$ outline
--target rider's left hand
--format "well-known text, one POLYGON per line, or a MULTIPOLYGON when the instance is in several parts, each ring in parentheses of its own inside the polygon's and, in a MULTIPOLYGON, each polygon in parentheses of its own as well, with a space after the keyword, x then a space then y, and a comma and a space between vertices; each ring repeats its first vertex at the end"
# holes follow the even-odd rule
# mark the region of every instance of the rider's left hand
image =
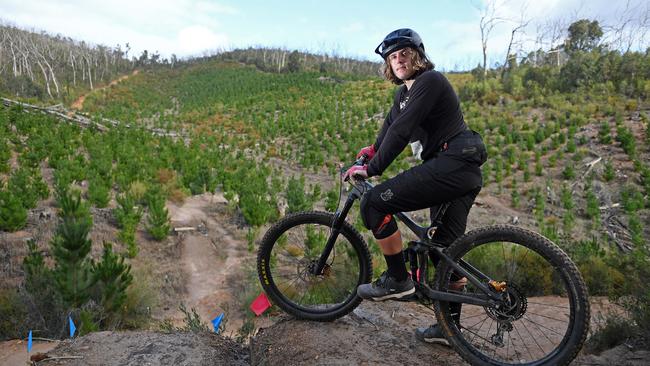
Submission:
POLYGON ((360 166, 358 165, 354 165, 345 172, 344 177, 344 181, 347 181, 354 176, 356 176, 360 177, 364 179, 368 178, 367 167, 367 165, 360 166))

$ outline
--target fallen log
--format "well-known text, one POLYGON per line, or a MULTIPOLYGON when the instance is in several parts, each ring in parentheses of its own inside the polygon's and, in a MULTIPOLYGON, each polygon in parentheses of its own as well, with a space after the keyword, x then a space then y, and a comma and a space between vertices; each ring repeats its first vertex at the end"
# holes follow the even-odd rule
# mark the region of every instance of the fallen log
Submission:
MULTIPOLYGON (((102 123, 98 122, 86 114, 66 109, 62 104, 58 104, 47 107, 43 107, 2 97, 0 98, 5 106, 19 105, 24 108, 37 111, 46 114, 53 115, 69 122, 77 124, 84 128, 91 127, 96 128, 102 132, 106 132, 110 129, 105 124, 112 125, 113 127, 122 126, 129 128, 133 127, 129 124, 114 120, 105 118, 98 118, 102 123)), ((155 136, 160 136, 176 138, 181 138, 186 141, 188 141, 188 137, 183 133, 171 132, 167 132, 158 128, 151 128, 143 127, 155 136)))

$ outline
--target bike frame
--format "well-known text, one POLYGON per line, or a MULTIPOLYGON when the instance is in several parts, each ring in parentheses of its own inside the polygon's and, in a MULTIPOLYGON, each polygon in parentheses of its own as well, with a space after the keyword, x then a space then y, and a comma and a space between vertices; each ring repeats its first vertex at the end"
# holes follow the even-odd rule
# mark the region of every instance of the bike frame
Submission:
MULTIPOLYGON (((409 261, 411 265, 412 274, 417 290, 430 300, 473 304, 481 306, 493 306, 502 300, 502 296, 490 289, 487 285, 492 279, 462 259, 457 263, 444 253, 444 245, 431 241, 428 233, 431 228, 419 225, 406 213, 400 212, 393 215, 402 221, 421 241, 409 243, 409 261), (457 273, 465 277, 483 294, 466 295, 434 290, 426 284, 426 275, 428 268, 427 264, 428 256, 431 252, 441 260, 438 265, 443 261, 453 268, 457 273), (416 263, 420 264, 421 274, 418 279, 414 270, 418 268, 416 263)), ((355 201, 362 198, 363 194, 375 186, 364 180, 357 180, 347 198, 342 210, 336 212, 328 239, 324 249, 312 273, 317 276, 322 273, 346 218, 355 201)))

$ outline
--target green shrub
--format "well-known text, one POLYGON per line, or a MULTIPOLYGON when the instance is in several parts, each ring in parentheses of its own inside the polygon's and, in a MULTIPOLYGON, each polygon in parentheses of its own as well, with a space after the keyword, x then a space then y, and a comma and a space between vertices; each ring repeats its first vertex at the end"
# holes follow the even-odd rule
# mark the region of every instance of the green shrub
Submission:
POLYGON ((118 233, 117 238, 126 246, 127 250, 127 258, 135 258, 139 251, 138 245, 135 238, 136 227, 129 223, 121 229, 118 233))
POLYGON ((600 216, 599 201, 596 195, 590 185, 589 185, 587 189, 586 196, 586 201, 587 205, 586 210, 586 216, 594 222, 600 222, 600 216))
POLYGON ((79 220, 82 219, 88 220, 89 226, 92 225, 92 220, 87 203, 82 200, 80 191, 66 187, 57 191, 57 203, 60 209, 59 216, 62 218, 67 218, 79 220))
POLYGON ((625 280, 625 276, 620 272, 614 268, 610 267, 601 257, 593 256, 581 262, 578 267, 585 281, 589 290, 589 294, 593 296, 609 296, 615 288, 620 288, 625 280))
POLYGON ((193 307, 189 312, 182 302, 178 309, 184 314, 184 318, 185 326, 180 330, 191 332, 206 332, 211 331, 207 324, 204 323, 196 311, 193 307))
POLYGON ((103 208, 107 206, 110 201, 111 195, 111 189, 110 184, 108 184, 100 178, 97 177, 91 180, 90 179, 87 195, 88 200, 92 203, 98 208, 103 208))
POLYGON ((81 336, 94 332, 99 331, 100 327, 99 322, 94 319, 102 318, 101 314, 98 314, 98 311, 95 309, 90 309, 86 308, 81 310, 78 315, 79 321, 78 335, 81 336))
POLYGON ((114 216, 118 222, 120 228, 127 228, 135 230, 141 219, 143 212, 142 208, 137 205, 136 199, 130 192, 125 194, 119 194, 116 198, 118 205, 113 211, 114 216))
POLYGON ((119 318, 119 323, 122 328, 131 329, 138 329, 147 328, 152 319, 151 316, 151 309, 157 308, 159 292, 160 280, 152 271, 150 266, 141 266, 133 269, 133 281, 126 291, 126 299, 120 309, 119 318))
POLYGON ((305 192, 305 180, 303 175, 298 179, 292 177, 289 179, 286 190, 286 195, 288 207, 287 213, 312 210, 313 204, 305 192))
POLYGON ((20 199, 6 190, 0 190, 0 230, 13 232, 24 228, 27 222, 27 218, 28 214, 20 199))
POLYGON ((338 206, 339 196, 339 195, 338 191, 334 188, 333 189, 328 191, 326 195, 325 205, 325 209, 330 212, 334 212, 338 206))
POLYGON ((617 128, 617 135, 616 140, 621 143, 621 146, 626 153, 631 157, 634 157, 636 154, 636 140, 633 134, 630 129, 625 127, 621 126, 617 128))
POLYGON ((574 179, 576 175, 575 173, 575 169, 574 169, 572 164, 567 164, 562 172, 562 175, 565 180, 569 180, 574 179))
POLYGON ((605 323, 596 328, 585 344, 586 350, 590 353, 599 353, 617 346, 624 343, 633 337, 637 335, 635 327, 630 325, 630 320, 618 314, 609 314, 603 319, 605 323))
POLYGON ((14 193, 14 195, 20 199, 24 207, 28 209, 35 208, 39 199, 46 199, 49 195, 49 190, 42 178, 40 172, 36 169, 20 168, 13 172, 9 180, 7 188, 10 191, 14 193))
POLYGON ((603 144, 607 145, 611 144, 612 140, 610 132, 610 127, 608 122, 604 121, 602 121, 600 126, 599 133, 599 141, 603 144))
POLYGON ((157 195, 149 198, 148 201, 148 222, 147 229, 149 233, 155 240, 159 241, 166 238, 171 228, 170 223, 170 219, 168 211, 165 205, 165 198, 161 195, 157 195))
POLYGON ((612 181, 615 177, 615 171, 613 167, 613 165, 610 160, 607 160, 604 165, 604 168, 603 177, 606 182, 608 182, 612 181))
POLYGON ((111 314, 116 313, 125 302, 127 295, 126 291, 132 282, 134 277, 130 274, 131 268, 130 264, 124 264, 124 257, 114 254, 111 243, 104 243, 103 254, 100 261, 92 265, 92 273, 101 294, 101 299, 100 303, 106 313, 111 314))
POLYGON ((8 163, 8 162, 11 157, 11 151, 10 146, 8 142, 9 141, 5 139, 0 137, 0 173, 7 173, 10 171, 10 167, 8 163))
POLYGON ((251 228, 253 227, 249 228, 246 235, 247 243, 247 248, 250 253, 254 252, 255 248, 255 238, 256 238, 258 234, 258 229, 256 228, 251 228))
POLYGON ((43 256, 34 241, 28 241, 28 254, 23 260, 23 269, 25 273, 25 293, 22 302, 28 310, 28 322, 30 327, 41 330, 41 335, 47 337, 62 337, 65 321, 65 308, 64 304, 53 277, 53 272, 45 264, 43 256))
POLYGON ((16 289, 12 289, 0 288, 0 340, 4 340, 18 338, 23 338, 28 330, 27 327, 27 315, 25 307, 16 289))
POLYGON ((243 215, 247 223, 253 226, 260 226, 276 215, 276 209, 271 204, 264 194, 251 190, 244 190, 240 197, 239 205, 243 215))
POLYGON ((91 249, 92 242, 87 238, 91 227, 90 219, 78 219, 70 217, 64 217, 57 229, 57 233, 51 242, 52 254, 56 264, 54 269, 53 276, 57 284, 57 288, 66 304, 72 307, 79 307, 85 303, 90 297, 90 288, 95 282, 91 272, 91 262, 87 257, 91 249))

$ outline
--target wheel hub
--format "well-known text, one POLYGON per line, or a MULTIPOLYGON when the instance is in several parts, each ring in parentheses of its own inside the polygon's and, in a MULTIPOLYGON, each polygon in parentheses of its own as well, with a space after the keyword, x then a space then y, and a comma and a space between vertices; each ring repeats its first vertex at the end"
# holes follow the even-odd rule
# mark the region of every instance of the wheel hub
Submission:
MULTIPOLYGON (((504 290, 503 301, 492 307, 485 307, 486 312, 491 318, 500 322, 511 322, 520 319, 525 314, 527 307, 527 299, 523 292, 513 283, 509 282, 504 290)), ((509 329, 503 329, 507 331, 512 330, 512 325, 509 325, 509 329)))
POLYGON ((331 265, 326 263, 323 268, 322 273, 318 275, 314 275, 314 272, 317 265, 317 261, 313 260, 307 264, 303 271, 299 265, 298 270, 298 275, 304 282, 312 281, 315 279, 319 279, 328 278, 331 274, 332 268, 331 270, 331 265))

